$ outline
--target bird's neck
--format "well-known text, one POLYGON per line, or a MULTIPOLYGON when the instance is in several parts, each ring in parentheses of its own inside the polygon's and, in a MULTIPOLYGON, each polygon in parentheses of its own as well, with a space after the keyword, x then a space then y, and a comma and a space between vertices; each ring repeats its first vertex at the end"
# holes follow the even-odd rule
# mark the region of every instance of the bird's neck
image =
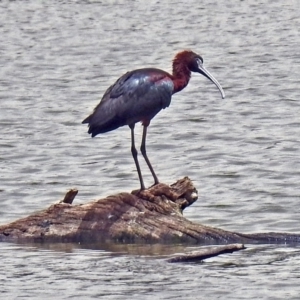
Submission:
POLYGON ((186 65, 175 59, 173 62, 173 71, 172 73, 173 77, 174 89, 173 93, 179 92, 180 91, 187 86, 191 76, 191 72, 186 65))

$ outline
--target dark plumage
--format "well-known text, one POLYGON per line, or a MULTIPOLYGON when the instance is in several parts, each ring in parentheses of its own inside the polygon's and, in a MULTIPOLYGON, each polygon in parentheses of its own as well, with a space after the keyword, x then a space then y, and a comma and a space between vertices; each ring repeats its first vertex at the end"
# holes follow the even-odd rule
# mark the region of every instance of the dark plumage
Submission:
POLYGON ((177 54, 173 61, 173 70, 172 75, 162 70, 153 68, 147 68, 139 69, 128 72, 122 76, 111 86, 107 90, 91 115, 86 118, 82 123, 89 123, 89 128, 88 132, 94 137, 98 134, 107 132, 118 128, 127 124, 131 129, 132 146, 131 149, 138 173, 142 190, 145 189, 137 157, 137 152, 134 141, 134 131, 135 123, 142 122, 144 127, 141 148, 141 152, 154 178, 155 185, 159 182, 155 173, 146 154, 146 140, 147 128, 151 120, 160 110, 165 108, 170 105, 172 95, 181 90, 188 84, 192 72, 197 72, 203 75, 212 81, 219 89, 223 99, 225 96, 222 88, 215 78, 203 67, 203 58, 192 51, 182 51, 177 54))

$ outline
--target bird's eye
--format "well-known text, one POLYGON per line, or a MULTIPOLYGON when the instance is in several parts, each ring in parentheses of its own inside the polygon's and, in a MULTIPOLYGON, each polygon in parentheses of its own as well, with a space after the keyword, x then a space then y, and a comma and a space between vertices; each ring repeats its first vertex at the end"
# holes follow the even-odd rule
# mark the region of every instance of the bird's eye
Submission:
POLYGON ((196 61, 198 65, 202 65, 203 63, 203 58, 202 57, 198 57, 197 56, 196 61))

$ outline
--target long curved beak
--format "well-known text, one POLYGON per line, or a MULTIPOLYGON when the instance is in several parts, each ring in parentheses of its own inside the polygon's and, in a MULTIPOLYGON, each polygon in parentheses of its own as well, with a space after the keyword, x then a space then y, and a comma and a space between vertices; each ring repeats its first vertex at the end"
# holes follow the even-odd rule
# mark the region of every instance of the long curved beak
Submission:
POLYGON ((225 98, 225 94, 222 87, 221 86, 217 80, 206 70, 201 61, 202 60, 198 60, 198 72, 206 77, 216 85, 219 90, 221 94, 223 100, 225 98))

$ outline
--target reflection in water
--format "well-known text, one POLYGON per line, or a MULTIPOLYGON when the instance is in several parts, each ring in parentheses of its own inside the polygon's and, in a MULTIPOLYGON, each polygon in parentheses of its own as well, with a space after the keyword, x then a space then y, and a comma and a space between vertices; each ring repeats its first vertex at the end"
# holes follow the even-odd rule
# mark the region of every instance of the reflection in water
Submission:
POLYGON ((151 256, 166 256, 177 253, 182 253, 187 252, 189 248, 185 245, 174 245, 152 244, 124 244, 108 243, 86 244, 82 245, 78 243, 27 243, 18 243, 18 245, 21 245, 28 249, 47 250, 58 252, 74 253, 78 250, 82 250, 86 249, 109 253, 112 255, 128 255, 151 256))

